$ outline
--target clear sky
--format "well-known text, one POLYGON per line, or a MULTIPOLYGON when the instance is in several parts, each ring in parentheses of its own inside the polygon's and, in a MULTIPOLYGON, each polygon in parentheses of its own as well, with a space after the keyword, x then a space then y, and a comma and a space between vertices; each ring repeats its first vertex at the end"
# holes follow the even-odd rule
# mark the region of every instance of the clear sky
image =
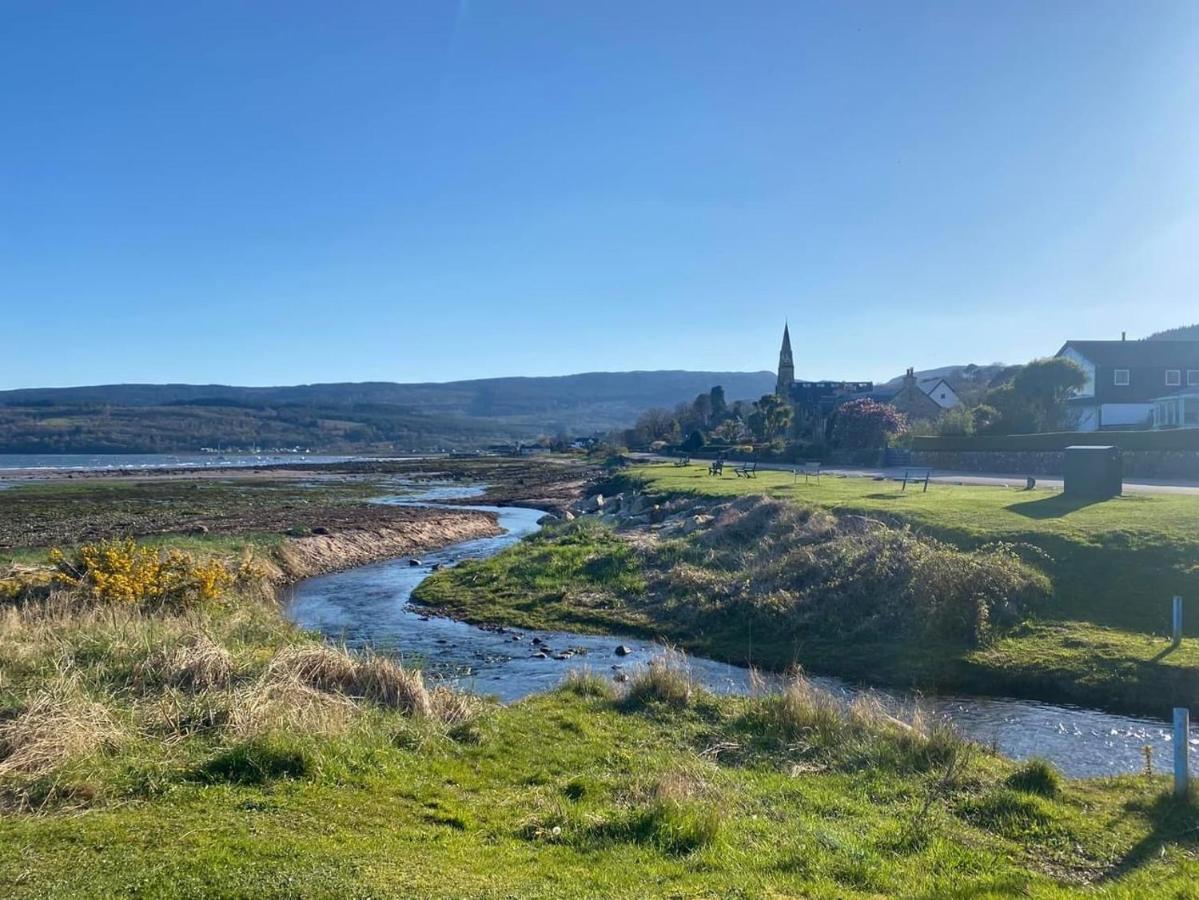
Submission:
POLYGON ((784 317, 790 317, 799 377, 888 378, 909 366, 1020 360, 1053 353, 1065 339, 1116 337, 1199 321, 1199 9, 1196 0, 918 2, 473 0, 458 2, 60 2, 3 0, 0 16, 0 388, 146 380, 270 384, 344 380, 419 380, 649 368, 773 369, 784 317))

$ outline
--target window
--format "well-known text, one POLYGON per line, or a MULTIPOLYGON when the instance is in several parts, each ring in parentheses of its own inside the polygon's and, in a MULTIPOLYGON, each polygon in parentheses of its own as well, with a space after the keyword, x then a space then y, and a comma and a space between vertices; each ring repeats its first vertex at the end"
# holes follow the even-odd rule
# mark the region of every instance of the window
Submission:
POLYGON ((1165 384, 1169 387, 1181 386, 1181 370, 1170 369, 1165 372, 1165 384))
POLYGON ((1188 386, 1199 386, 1199 370, 1191 369, 1187 371, 1187 382, 1188 386))
POLYGON ((1114 369, 1114 385, 1119 386, 1129 386, 1131 382, 1130 371, 1129 369, 1114 369))

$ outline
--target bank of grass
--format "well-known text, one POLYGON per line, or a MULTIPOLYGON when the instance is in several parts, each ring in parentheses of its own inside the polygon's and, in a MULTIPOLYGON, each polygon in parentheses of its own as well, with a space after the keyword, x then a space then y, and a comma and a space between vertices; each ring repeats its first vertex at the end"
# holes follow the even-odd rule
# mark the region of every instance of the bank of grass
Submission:
POLYGON ((467 562, 428 578, 413 593, 413 599, 461 620, 552 630, 566 628, 663 638, 705 656, 782 671, 793 665, 874 681, 935 683, 975 649, 992 647, 1027 615, 1050 602, 1049 580, 1008 546, 967 551, 874 521, 839 519, 829 513, 763 497, 746 497, 706 508, 718 513, 708 526, 692 534, 654 537, 588 518, 550 528, 489 559, 467 562))
POLYGON ((868 701, 846 709, 802 680, 757 698, 717 698, 698 688, 676 660, 635 675, 623 693, 595 675, 574 675, 560 690, 502 709, 445 692, 439 709, 428 686, 388 662, 313 645, 245 598, 201 621, 154 614, 85 615, 80 611, 5 614, 4 727, 0 732, 0 893, 11 897, 124 895, 393 896, 922 895, 1143 896, 1150 891, 1185 891, 1195 876, 1199 809, 1167 799, 1164 779, 1128 777, 1099 782, 1070 782, 1040 764, 1014 765, 934 724, 898 721, 868 701), (56 658, 33 658, 53 644, 56 658))
MULTIPOLYGON (((0 607, 0 894, 7 896, 514 896, 789 895, 847 897, 886 894, 1067 896, 1093 884, 1099 896, 1141 897, 1148 891, 1185 891, 1198 872, 1199 808, 1170 800, 1160 777, 1071 782, 1041 764, 1016 765, 964 741, 937 723, 898 720, 868 700, 846 708, 799 678, 778 692, 719 699, 696 686, 680 659, 668 657, 618 687, 588 671, 572 675, 559 690, 503 709, 435 685, 384 658, 326 647, 285 622, 272 596, 244 578, 225 596, 186 603, 106 602, 80 590, 33 594, 0 607)), ((635 589, 639 572, 624 564, 589 565, 591 553, 575 548, 560 576, 635 589)))
MULTIPOLYGON (((928 491, 901 491, 897 482, 830 476, 809 484, 787 472, 763 471, 753 480, 709 477, 704 467, 645 466, 630 470, 630 481, 654 493, 701 498, 726 498, 755 492, 843 515, 864 515, 904 525, 968 551, 998 541, 1037 547, 1044 555, 1036 563, 1053 581, 1053 600, 1016 632, 983 649, 949 653, 936 646, 898 647, 878 659, 879 676, 961 689, 995 691, 1159 714, 1199 691, 1199 499, 1186 495, 1134 495, 1088 504, 1055 491, 979 486, 932 484, 928 491), (1175 594, 1191 599, 1181 645, 1175 648, 1168 643, 1171 599, 1175 594)), ((823 647, 807 648, 818 665, 862 676, 853 659, 838 661, 836 640, 823 647)))

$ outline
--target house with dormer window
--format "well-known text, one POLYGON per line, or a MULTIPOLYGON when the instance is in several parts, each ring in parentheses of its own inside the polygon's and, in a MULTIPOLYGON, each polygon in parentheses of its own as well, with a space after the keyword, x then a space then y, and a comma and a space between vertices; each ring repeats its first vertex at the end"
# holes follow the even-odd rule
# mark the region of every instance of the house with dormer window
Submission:
POLYGON ((1199 427, 1199 340, 1121 340, 1116 341, 1068 341, 1056 355, 1075 361, 1086 374, 1086 384, 1067 402, 1077 431, 1150 428, 1199 427))

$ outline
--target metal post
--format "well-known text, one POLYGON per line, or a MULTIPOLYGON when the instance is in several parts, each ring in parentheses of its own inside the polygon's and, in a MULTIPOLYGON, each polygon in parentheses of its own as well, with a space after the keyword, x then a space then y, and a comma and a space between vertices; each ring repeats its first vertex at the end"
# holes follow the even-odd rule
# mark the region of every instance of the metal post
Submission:
POLYGON ((1183 607, 1183 600, 1181 596, 1175 596, 1173 599, 1172 624, 1172 636, 1174 645, 1180 644, 1182 637, 1183 607))
POLYGON ((1174 754, 1174 787, 1173 792, 1175 797, 1184 797, 1188 792, 1189 786, 1188 747, 1189 737, 1189 708, 1173 708, 1174 722, 1173 746, 1174 754))

